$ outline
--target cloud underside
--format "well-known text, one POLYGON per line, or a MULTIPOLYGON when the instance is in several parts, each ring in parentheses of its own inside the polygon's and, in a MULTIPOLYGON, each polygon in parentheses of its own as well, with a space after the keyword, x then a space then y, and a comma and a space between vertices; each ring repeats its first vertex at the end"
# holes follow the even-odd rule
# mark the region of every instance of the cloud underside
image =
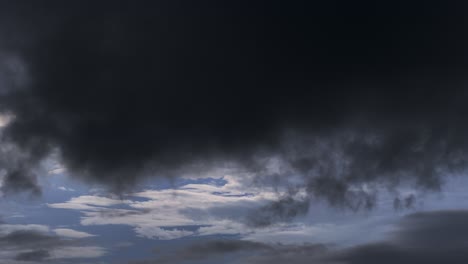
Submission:
MULTIPOLYGON (((390 20, 385 16, 369 16, 376 13, 353 9, 356 16, 348 17, 348 9, 323 4, 323 16, 314 16, 295 9, 293 15, 281 8, 282 17, 274 15, 278 9, 260 13, 260 6, 241 8, 221 4, 212 8, 223 15, 211 16, 209 9, 196 9, 192 6, 155 3, 114 5, 106 0, 98 4, 81 1, 65 6, 60 1, 40 9, 37 3, 10 3, 0 11, 0 36, 7 40, 0 48, 0 104, 1 118, 0 173, 3 194, 26 190, 38 195, 37 176, 45 173, 38 166, 53 153, 72 176, 101 183, 117 190, 129 189, 143 176, 177 177, 182 174, 199 174, 222 167, 234 168, 240 172, 254 174, 258 184, 296 177, 301 178, 300 185, 311 196, 321 197, 334 206, 356 209, 374 207, 377 184, 393 188, 407 182, 423 189, 438 190, 447 175, 459 174, 466 169, 468 144, 466 137, 467 92, 464 87, 466 62, 463 58, 467 31, 461 17, 447 9, 435 16, 429 12, 417 19, 398 9, 376 7, 379 12, 402 15, 390 20)), ((285 203, 269 207, 282 209, 285 203)), ((296 205, 307 204, 307 198, 296 205)))
POLYGON ((334 264, 400 263, 405 264, 428 263, 466 263, 468 256, 466 249, 468 241, 467 211, 436 211, 432 212, 411 214, 402 219, 395 230, 390 234, 386 240, 345 248, 334 248, 330 245, 318 244, 268 244, 243 240, 210 240, 197 243, 181 249, 174 254, 161 254, 161 257, 155 260, 135 261, 134 263, 217 263, 216 261, 222 261, 226 263, 249 263, 253 264, 270 263, 286 263, 299 264, 303 263, 334 264))

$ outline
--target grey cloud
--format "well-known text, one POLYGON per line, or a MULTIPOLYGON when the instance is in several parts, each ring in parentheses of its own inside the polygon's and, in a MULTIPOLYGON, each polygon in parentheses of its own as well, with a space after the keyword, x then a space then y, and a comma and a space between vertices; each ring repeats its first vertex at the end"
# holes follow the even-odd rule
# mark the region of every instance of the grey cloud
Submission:
POLYGON ((258 227, 265 227, 276 223, 283 222, 288 222, 299 216, 305 215, 309 208, 309 200, 297 200, 290 197, 286 197, 270 203, 262 207, 251 210, 247 217, 247 224, 251 226, 258 227))
POLYGON ((33 263, 37 262, 58 263, 68 263, 73 261, 53 258, 52 251, 64 250, 68 247, 90 246, 84 241, 80 241, 76 239, 66 238, 50 234, 46 232, 27 228, 16 230, 16 226, 10 224, 8 228, 15 227, 15 230, 9 230, 7 228, 0 226, 0 231, 6 234, 0 236, 0 251, 11 252, 16 254, 11 258, 1 258, 0 262, 17 263, 13 261, 28 261, 33 263), (1 228, 5 228, 5 230, 1 230, 1 228))
POLYGON ((268 244, 242 240, 224 240, 217 240, 199 241, 185 248, 176 251, 174 254, 153 260, 147 260, 131 262, 137 264, 174 263, 219 263, 220 260, 224 263, 231 263, 235 264, 239 263, 283 263, 289 259, 294 262, 290 263, 305 263, 306 259, 310 263, 311 257, 317 261, 327 252, 327 248, 323 245, 317 244, 291 245, 273 244, 268 244), (297 262, 303 258, 304 262, 297 262))
POLYGON ((466 263, 468 260, 468 256, 465 249, 455 247, 447 249, 427 248, 412 248, 402 247, 392 244, 383 243, 379 244, 373 244, 355 248, 339 256, 331 258, 345 263, 354 264, 381 263, 385 264, 396 263, 410 264, 437 263, 452 263, 457 264, 466 263))
MULTIPOLYGON (((367 244, 336 251, 330 251, 325 258, 328 261, 334 261, 338 263, 354 264, 381 263, 385 264, 396 263, 408 264, 429 263, 450 263, 459 264, 468 262, 468 252, 465 250, 468 242, 468 211, 461 211, 443 211, 427 212, 411 214, 403 218, 397 225, 397 230, 389 234, 389 238, 385 241, 367 244)), ((280 263, 271 259, 272 263, 280 263)))
POLYGON ((399 197, 394 198, 393 206, 395 210, 408 209, 414 208, 417 197, 413 194, 411 194, 401 198, 399 197))
POLYGON ((45 234, 41 232, 30 230, 17 230, 19 231, 14 231, 4 236, 0 237, 0 243, 4 248, 11 247, 21 247, 34 249, 43 248, 52 248, 62 244, 63 243, 67 244, 68 242, 58 237, 45 234))
POLYGON ((413 247, 440 249, 447 249, 464 248, 468 246, 468 211, 464 210, 455 210, 451 211, 440 211, 412 214, 404 218, 399 225, 399 229, 394 232, 393 237, 394 241, 401 245, 409 245, 413 247))
MULTIPOLYGON (((41 190, 37 182, 37 170, 36 166, 40 160, 35 155, 22 151, 20 147, 2 141, 0 145, 0 176, 3 177, 3 182, 0 188, 0 190, 6 194, 13 194, 20 191, 25 191, 37 196, 41 194, 41 190)), ((3 137, 2 130, 0 127, 0 141, 3 137)))
POLYGON ((146 215, 152 211, 148 209, 133 210, 123 209, 99 209, 95 211, 100 215, 100 217, 108 219, 111 218, 116 218, 130 216, 142 215, 146 215))
MULTIPOLYGON (((30 261, 39 262, 44 261, 50 256, 49 251, 60 246, 69 244, 69 242, 55 236, 51 236, 37 231, 31 230, 17 230, 19 231, 14 231, 4 236, 0 236, 0 250, 19 251, 13 259, 20 261, 30 261)), ((3 259, 1 261, 7 261, 9 260, 3 259)))
POLYGON ((198 241, 193 245, 175 252, 173 256, 166 257, 163 262, 158 262, 159 259, 134 263, 174 263, 178 261, 182 263, 198 263, 201 258, 206 263, 216 263, 216 257, 224 253, 224 263, 273 264, 280 263, 303 264, 307 263, 324 264, 373 264, 377 263, 388 264, 400 263, 405 264, 425 264, 446 263, 457 264, 468 263, 468 252, 466 248, 468 244, 468 210, 458 211, 440 211, 416 213, 403 217, 396 226, 396 230, 390 233, 385 240, 344 248, 337 248, 332 245, 314 244, 269 244, 238 240, 204 241, 198 241), (240 253, 236 255, 226 255, 229 253, 240 253))
POLYGON ((48 251, 44 250, 34 250, 36 251, 32 251, 20 253, 15 257, 15 260, 24 261, 37 261, 41 262, 50 257, 50 253, 48 251))
POLYGON ((241 251, 246 251, 253 250, 251 251, 264 250, 268 250, 272 247, 261 243, 247 241, 231 240, 214 240, 198 244, 194 244, 181 252, 182 256, 187 259, 205 257, 209 255, 216 254, 224 254, 233 253, 241 251))
MULTIPOLYGON (((376 129, 377 125, 371 126, 362 124, 362 126, 342 127, 337 131, 312 136, 306 133, 291 133, 281 149, 280 154, 276 156, 276 161, 279 165, 272 178, 274 183, 280 177, 280 183, 284 185, 288 184, 287 180, 294 177, 301 180, 296 185, 305 189, 306 196, 309 200, 320 199, 324 200, 334 207, 353 210, 368 210, 375 207, 380 192, 385 191, 392 193, 398 193, 398 188, 402 186, 410 187, 422 192, 433 191, 438 191, 442 188, 447 177, 455 175, 462 175, 466 172, 467 158, 467 143, 464 134, 449 127, 429 130, 417 124, 395 125, 391 127, 376 129)), ((395 209, 413 208, 417 198, 414 194, 401 197, 396 197, 394 203, 395 209)), ((269 171, 264 169, 256 172, 263 179, 268 179, 269 171)), ((272 209, 276 207, 272 204, 272 209)))

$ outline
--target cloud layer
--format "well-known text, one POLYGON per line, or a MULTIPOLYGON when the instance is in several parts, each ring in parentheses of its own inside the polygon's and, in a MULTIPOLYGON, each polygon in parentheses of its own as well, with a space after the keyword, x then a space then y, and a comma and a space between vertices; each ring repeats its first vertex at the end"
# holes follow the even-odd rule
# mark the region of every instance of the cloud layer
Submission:
POLYGON ((77 239, 94 236, 90 234, 70 229, 58 229, 50 230, 49 226, 39 225, 22 225, 0 224, 0 262, 5 263, 33 263, 38 263, 42 262, 51 263, 67 263, 74 259, 90 259, 102 256, 106 254, 106 250, 101 247, 91 245, 89 241, 84 243, 77 239), (52 231, 56 234, 55 236, 52 231))
MULTIPOLYGON (((322 197, 332 205, 354 209, 374 207, 377 189, 383 185, 389 188, 408 182, 424 189, 439 190, 445 176, 465 171, 467 146, 465 68, 466 32, 463 7, 425 4, 424 8, 396 3, 392 6, 368 5, 363 8, 345 3, 298 7, 255 4, 198 4, 165 2, 75 1, 66 4, 52 0, 45 5, 32 1, 14 1, 1 10, 0 38, 7 39, 0 48, 1 58, 0 109, 4 116, 12 116, 8 123, 2 116, 1 171, 3 191, 29 190, 36 194, 41 191, 37 186, 38 167, 45 158, 54 153, 71 175, 105 184, 118 190, 129 188, 142 176, 176 176, 183 173, 200 173, 214 168, 230 166, 269 181, 299 177, 309 197, 322 197), (275 160, 276 169, 270 169, 271 160, 275 160)), ((282 203, 269 207, 284 211, 282 203)), ((296 214, 296 209, 287 209, 285 215, 296 214)))
POLYGON ((143 261, 134 263, 220 263, 216 261, 227 261, 227 263, 271 264, 284 263, 300 264, 305 263, 332 264, 400 263, 405 264, 428 263, 466 263, 468 256, 465 249, 468 241, 467 225, 468 215, 467 211, 435 211, 408 215, 397 224, 395 229, 385 240, 344 248, 337 248, 330 245, 320 244, 271 244, 240 240, 213 240, 203 241, 181 249, 174 254, 170 254, 154 260, 143 261))

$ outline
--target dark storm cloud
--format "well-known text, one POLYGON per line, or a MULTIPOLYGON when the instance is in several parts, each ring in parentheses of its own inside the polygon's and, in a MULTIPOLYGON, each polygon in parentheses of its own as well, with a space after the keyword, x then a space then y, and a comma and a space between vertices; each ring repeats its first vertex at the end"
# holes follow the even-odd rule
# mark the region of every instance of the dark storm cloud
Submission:
POLYGON ((250 212, 247 218, 247 224, 250 226, 261 227, 265 227, 273 224, 279 222, 287 222, 292 220, 298 216, 305 215, 309 208, 309 200, 297 200, 290 197, 286 197, 270 203, 260 208, 258 208, 250 212))
POLYGON ((32 175, 30 170, 24 170, 24 168, 18 169, 16 170, 11 168, 5 176, 5 179, 1 188, 3 190, 7 193, 11 192, 24 191, 30 191, 33 195, 37 195, 41 193, 41 189, 37 184, 36 177, 33 173, 32 175))
MULTIPOLYGON (((6 194, 14 193, 18 191, 27 191, 34 195, 39 195, 41 191, 37 184, 37 179, 36 175, 37 169, 34 167, 39 163, 40 159, 45 153, 37 155, 28 151, 23 151, 13 144, 8 142, 2 141, 0 147, 0 175, 3 179, 0 190, 6 194)), ((1 126, 0 128, 0 137, 3 136, 1 126)))
POLYGON ((322 197, 335 206, 357 209, 374 207, 377 185, 382 184, 390 188, 407 181, 424 189, 440 189, 445 174, 456 173, 465 169, 468 143, 466 139, 467 92, 465 88, 466 44, 465 7, 426 2, 422 5, 400 4, 351 4, 344 1, 315 5, 277 5, 273 3, 195 4, 182 1, 140 1, 136 3, 129 1, 9 1, 0 10, 1 55, 5 58, 1 68, 0 109, 16 117, 2 131, 3 144, 13 144, 19 152, 5 152, 1 159, 6 179, 4 188, 36 190, 33 170, 51 151, 57 151, 62 161, 72 174, 120 188, 131 186, 140 175, 177 175, 186 165, 196 163, 207 169, 231 161, 251 172, 269 175, 260 161, 275 156, 285 165, 279 177, 302 176, 309 197, 322 197))
MULTIPOLYGON (((223 260, 229 263, 270 264, 283 263, 300 264, 304 263, 329 264, 363 264, 380 263, 387 264, 452 263, 457 264, 468 263, 468 253, 466 249, 468 242, 468 211, 435 211, 429 212, 412 214, 405 217, 396 225, 397 229, 385 240, 341 249, 337 249, 330 246, 318 244, 287 245, 277 244, 268 244, 246 241, 201 241, 195 246, 189 246, 176 252, 173 257, 165 259, 168 263, 175 258, 184 263, 196 263, 201 257, 207 263, 218 263, 213 261, 218 255, 237 252, 238 254, 227 257, 223 260)), ((140 263, 163 263, 158 260, 140 263)))
POLYGON ((393 206, 395 210, 408 209, 414 208, 414 203, 415 205, 416 198, 414 194, 411 194, 403 198, 396 197, 394 200, 393 205, 393 206))

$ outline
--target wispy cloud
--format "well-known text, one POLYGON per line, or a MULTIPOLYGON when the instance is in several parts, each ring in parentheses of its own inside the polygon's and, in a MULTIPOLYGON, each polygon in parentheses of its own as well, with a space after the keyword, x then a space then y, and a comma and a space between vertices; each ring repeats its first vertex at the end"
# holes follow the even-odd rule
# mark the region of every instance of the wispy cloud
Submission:
POLYGON ((62 263, 62 259, 85 258, 95 258, 100 257, 106 254, 106 249, 86 243, 81 243, 80 239, 93 236, 93 235, 83 232, 70 229, 55 229, 51 230, 48 226, 42 225, 25 225, 3 224, 0 227, 0 263, 13 263, 16 261, 28 261, 34 263, 38 262, 57 263, 62 263))
POLYGON ((240 217, 253 209, 277 198, 277 192, 273 191, 258 190, 254 187, 248 187, 240 184, 235 177, 225 176, 225 184, 220 185, 208 179, 201 183, 189 183, 176 189, 146 190, 129 195, 124 199, 120 199, 91 195, 75 197, 66 202, 48 204, 50 208, 77 210, 82 212, 81 225, 129 225, 133 227, 137 235, 148 238, 157 239, 173 239, 191 235, 236 234, 250 232, 249 228, 240 223, 240 217), (186 226, 196 226, 195 230, 187 230, 186 226))
POLYGON ((75 190, 73 188, 69 188, 62 186, 58 187, 57 189, 64 191, 74 192, 75 190))
POLYGON ((62 228, 58 228, 53 230, 58 236, 69 238, 84 238, 96 236, 97 235, 90 234, 85 232, 73 230, 73 229, 62 228))

